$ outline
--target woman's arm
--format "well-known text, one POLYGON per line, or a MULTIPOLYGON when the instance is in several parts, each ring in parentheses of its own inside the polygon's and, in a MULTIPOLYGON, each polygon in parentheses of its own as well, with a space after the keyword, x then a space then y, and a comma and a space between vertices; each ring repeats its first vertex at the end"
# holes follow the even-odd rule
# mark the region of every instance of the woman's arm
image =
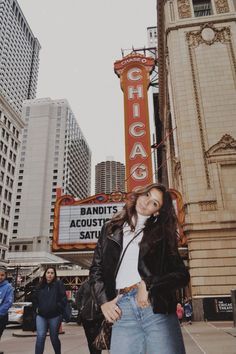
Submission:
POLYGON ((165 262, 167 262, 167 271, 164 275, 156 276, 151 276, 145 279, 144 280, 146 284, 147 288, 151 290, 154 286, 156 290, 164 291, 170 291, 187 286, 190 279, 189 273, 182 259, 179 254, 178 249, 174 255, 168 249, 166 256, 165 262))
POLYGON ((38 285, 34 291, 33 290, 32 299, 32 306, 34 311, 37 312, 39 304, 38 301, 39 289, 38 285))
POLYGON ((13 302, 13 289, 11 285, 9 284, 8 284, 5 296, 4 297, 3 301, 1 305, 0 314, 0 316, 2 316, 6 315, 13 302))
POLYGON ((96 246, 93 259, 92 264, 90 268, 90 284, 92 288, 92 291, 98 304, 101 308, 102 312, 104 316, 109 322, 113 322, 117 320, 121 315, 121 311, 116 304, 118 297, 114 298, 112 301, 108 301, 105 290, 105 287, 103 277, 103 253, 105 245, 106 237, 107 237, 106 232, 106 224, 104 224, 102 228, 101 233, 96 246))
POLYGON ((96 246, 94 253, 92 264, 90 268, 90 272, 89 276, 90 280, 90 284, 94 295, 98 305, 100 306, 108 301, 105 290, 104 282, 103 277, 103 251, 105 246, 106 230, 106 224, 104 224, 101 230, 101 233, 96 246))
POLYGON ((58 286, 59 302, 59 304, 58 304, 60 308, 64 308, 66 305, 68 300, 67 299, 66 291, 65 288, 64 283, 60 280, 58 280, 56 285, 58 286))

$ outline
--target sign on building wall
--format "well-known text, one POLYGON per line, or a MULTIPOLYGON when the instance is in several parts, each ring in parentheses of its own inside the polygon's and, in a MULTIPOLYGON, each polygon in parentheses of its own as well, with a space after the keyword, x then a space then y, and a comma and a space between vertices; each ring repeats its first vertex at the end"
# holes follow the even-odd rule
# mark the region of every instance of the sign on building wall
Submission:
POLYGON ((132 54, 125 56, 122 60, 116 61, 114 65, 115 73, 120 77, 121 87, 123 91, 124 97, 125 134, 126 171, 127 191, 129 192, 139 187, 141 187, 153 182, 153 177, 151 155, 150 132, 148 108, 148 101, 147 92, 150 81, 149 76, 154 67, 154 59, 137 53, 132 53, 132 54))
POLYGON ((88 204, 67 206, 63 206, 60 208, 59 223, 59 231, 58 244, 68 244, 97 242, 101 229, 105 222, 109 220, 116 213, 122 209, 123 204, 111 203, 113 204, 107 203, 109 204, 102 204, 98 205, 88 204))
POLYGON ((119 192, 108 195, 106 194, 100 194, 81 200, 75 200, 72 196, 66 195, 59 197, 56 202, 54 216, 54 227, 53 234, 52 251, 73 250, 77 250, 94 249, 95 247, 103 225, 108 220, 116 213, 122 209, 124 204, 125 194, 119 192))
POLYGON ((204 316, 205 319, 211 321, 218 321, 216 320, 225 321, 232 321, 233 317, 233 313, 232 302, 231 297, 213 297, 209 298, 203 298, 203 302, 204 316))

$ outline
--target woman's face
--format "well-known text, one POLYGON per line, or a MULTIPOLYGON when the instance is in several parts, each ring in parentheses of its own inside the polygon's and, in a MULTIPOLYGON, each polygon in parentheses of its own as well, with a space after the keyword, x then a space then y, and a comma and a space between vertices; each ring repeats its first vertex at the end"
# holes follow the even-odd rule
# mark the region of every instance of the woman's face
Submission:
POLYGON ((159 211, 163 204, 163 193, 159 190, 153 187, 150 191, 143 195, 139 196, 136 202, 136 210, 138 214, 140 214, 144 216, 149 216, 154 215, 159 213, 159 211))
POLYGON ((46 277, 46 281, 49 283, 53 281, 55 277, 55 274, 54 269, 49 268, 46 272, 45 277, 46 277))

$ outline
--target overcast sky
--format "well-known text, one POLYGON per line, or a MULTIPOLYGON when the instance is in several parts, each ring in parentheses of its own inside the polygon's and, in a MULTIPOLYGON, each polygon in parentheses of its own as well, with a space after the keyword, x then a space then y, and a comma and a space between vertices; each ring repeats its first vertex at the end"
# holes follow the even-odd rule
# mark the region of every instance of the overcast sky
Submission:
POLYGON ((106 160, 110 155, 115 161, 125 162, 124 147, 124 129, 123 96, 118 78, 113 71, 113 63, 122 58, 120 49, 138 48, 147 46, 147 27, 156 26, 156 0, 38 0, 18 0, 24 14, 34 34, 38 39, 41 45, 37 98, 48 97, 55 99, 67 98, 92 152, 92 171, 97 163, 106 160))

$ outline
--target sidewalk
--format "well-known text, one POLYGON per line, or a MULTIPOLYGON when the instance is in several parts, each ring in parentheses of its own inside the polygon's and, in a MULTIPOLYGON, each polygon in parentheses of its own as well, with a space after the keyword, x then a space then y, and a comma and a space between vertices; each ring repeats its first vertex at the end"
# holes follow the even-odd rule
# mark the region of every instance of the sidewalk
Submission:
MULTIPOLYGON (((236 354, 236 328, 232 328, 232 322, 195 322, 191 325, 184 324, 182 328, 187 354, 236 354)), ((62 346, 62 354, 89 354, 83 328, 73 323, 63 324, 63 330, 65 333, 60 335, 62 346)), ((13 334, 22 334, 21 330, 17 330, 7 329, 4 334, 0 343, 0 349, 6 354, 33 354, 34 352, 35 336, 25 337, 13 336, 13 334)), ((44 354, 54 354, 49 338, 47 337, 44 354)), ((29 332, 24 332, 29 335, 29 332)))
POLYGON ((186 349, 187 354, 236 354, 236 328, 233 328, 233 322, 193 322, 193 325, 184 325, 182 328, 186 349))

